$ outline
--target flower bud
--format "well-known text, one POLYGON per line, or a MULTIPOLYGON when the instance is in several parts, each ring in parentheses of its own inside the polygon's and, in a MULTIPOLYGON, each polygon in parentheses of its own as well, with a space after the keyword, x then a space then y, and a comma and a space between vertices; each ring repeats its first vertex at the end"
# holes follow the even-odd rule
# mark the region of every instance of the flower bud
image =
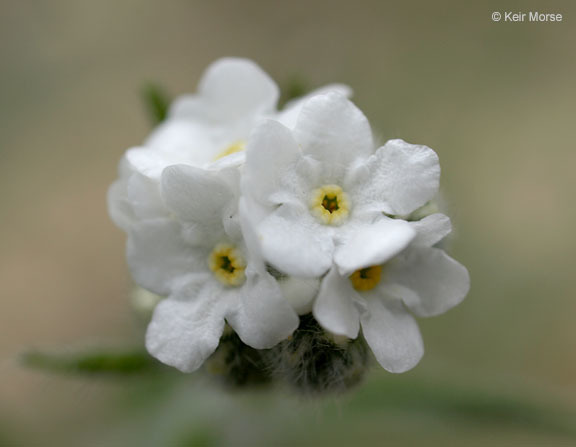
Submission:
POLYGON ((219 346, 209 359, 205 362, 205 371, 212 376, 216 377, 224 386, 237 389, 241 388, 262 386, 270 383, 272 379, 266 364, 262 356, 266 351, 254 349, 243 343, 236 333, 227 325, 224 332, 220 340, 219 346))

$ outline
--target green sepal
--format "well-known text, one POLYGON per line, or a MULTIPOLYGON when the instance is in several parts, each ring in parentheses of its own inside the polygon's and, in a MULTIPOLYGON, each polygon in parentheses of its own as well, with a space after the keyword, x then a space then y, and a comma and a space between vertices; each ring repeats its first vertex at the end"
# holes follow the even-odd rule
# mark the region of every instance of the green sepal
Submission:
POLYGON ((308 83, 303 80, 300 76, 291 76, 281 89, 281 96, 278 103, 278 108, 281 109, 289 102, 292 100, 303 96, 310 91, 308 83))
POLYGON ((167 116, 170 103, 170 97, 158 84, 152 83, 147 83, 142 89, 142 98, 148 114, 153 125, 157 125, 165 120, 167 116))

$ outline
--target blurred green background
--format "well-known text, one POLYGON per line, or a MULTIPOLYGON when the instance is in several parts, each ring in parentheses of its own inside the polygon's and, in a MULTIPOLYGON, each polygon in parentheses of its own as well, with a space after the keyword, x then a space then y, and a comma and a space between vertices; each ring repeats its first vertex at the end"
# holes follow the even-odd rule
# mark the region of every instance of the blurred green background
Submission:
POLYGON ((0 316, 0 446, 93 446, 328 445, 576 445, 575 217, 576 3, 571 1, 310 1, 306 2, 189 0, 1 1, 0 28, 0 278, 2 301, 0 316), (124 258, 125 235, 113 226, 107 215, 105 195, 124 149, 140 143, 151 129, 138 92, 147 81, 157 81, 173 95, 194 91, 204 67, 221 56, 241 56, 255 59, 283 88, 297 76, 313 88, 335 80, 353 86, 354 99, 383 139, 396 138, 427 145, 439 152, 443 172, 442 187, 456 229, 451 253, 471 271, 472 291, 464 303, 444 316, 420 321, 426 347, 425 357, 415 370, 399 376, 375 369, 362 387, 339 400, 301 401, 282 391, 271 394, 227 394, 190 376, 134 377, 119 379, 65 377, 21 369, 14 357, 28 347, 138 346, 143 337, 128 304, 130 283, 124 258), (493 23, 492 11, 538 11, 564 14, 562 23, 493 23))

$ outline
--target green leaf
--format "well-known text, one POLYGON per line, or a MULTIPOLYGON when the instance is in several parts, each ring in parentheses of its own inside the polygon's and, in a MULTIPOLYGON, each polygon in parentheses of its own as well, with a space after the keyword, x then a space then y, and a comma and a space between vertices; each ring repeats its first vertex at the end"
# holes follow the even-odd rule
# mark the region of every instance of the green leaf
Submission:
POLYGON ((28 351, 21 355, 21 362, 24 366, 35 369, 58 373, 88 375, 130 375, 154 372, 160 369, 159 363, 143 350, 131 350, 119 352, 113 352, 100 349, 92 351, 69 353, 49 353, 37 350, 28 351))
POLYGON ((204 427, 202 428, 196 428, 188 433, 181 439, 175 444, 179 447, 214 447, 222 445, 220 438, 216 432, 208 427, 204 427))
POLYGON ((157 84, 153 83, 149 83, 142 88, 142 95, 143 101, 153 125, 157 125, 166 119, 170 102, 170 99, 167 93, 157 84))

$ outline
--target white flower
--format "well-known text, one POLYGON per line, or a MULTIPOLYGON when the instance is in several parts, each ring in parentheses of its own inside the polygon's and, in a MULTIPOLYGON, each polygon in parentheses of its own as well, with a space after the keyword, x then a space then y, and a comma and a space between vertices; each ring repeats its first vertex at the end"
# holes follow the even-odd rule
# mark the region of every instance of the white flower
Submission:
POLYGON ((415 236, 416 232, 410 223, 386 215, 406 215, 428 202, 437 193, 440 170, 436 154, 428 147, 409 144, 401 140, 391 140, 375 151, 370 126, 365 116, 345 97, 336 93, 314 96, 303 106, 293 131, 274 121, 266 121, 257 128, 249 141, 243 180, 243 190, 251 219, 255 225, 265 259, 280 271, 296 276, 315 277, 323 275, 335 264, 340 274, 346 276, 356 270, 381 263, 403 250, 415 236))
POLYGON ((283 297, 277 281, 266 271, 264 263, 256 251, 249 228, 241 228, 237 213, 239 172, 234 168, 211 171, 182 165, 165 168, 161 180, 163 200, 173 216, 146 220, 133 225, 128 242, 128 260, 134 279, 143 287, 168 298, 158 304, 147 330, 146 345, 149 352, 163 362, 186 372, 195 371, 217 347, 226 321, 245 343, 257 349, 269 348, 290 335, 298 325, 298 316, 283 297))
POLYGON ((434 246, 451 231, 449 218, 431 210, 430 202, 438 191, 440 169, 436 154, 429 148, 394 139, 376 149, 367 119, 346 97, 350 91, 344 86, 329 86, 288 105, 284 111, 277 112, 278 87, 258 66, 249 60, 228 58, 213 63, 203 75, 196 94, 179 98, 172 106, 168 117, 141 147, 129 149, 119 165, 119 177, 109 190, 109 207, 113 220, 128 233, 128 262, 136 284, 163 297, 156 306, 146 334, 146 349, 161 361, 188 373, 199 368, 217 347, 226 324, 230 325, 244 343, 256 349, 268 349, 290 336, 299 324, 298 314, 312 313, 317 322, 333 335, 356 339, 361 332, 382 366, 395 373, 411 369, 423 355, 422 341, 414 316, 438 315, 459 303, 469 290, 468 270, 434 246))
POLYGON ((151 177, 159 177, 165 166, 177 164, 185 164, 201 167, 205 167, 226 156, 243 151, 248 134, 259 119, 274 115, 279 94, 278 88, 272 79, 253 62, 245 59, 225 58, 215 62, 208 67, 199 83, 197 93, 180 97, 171 106, 168 117, 150 136, 144 146, 131 149, 127 152, 127 158, 137 171, 151 177))
POLYGON ((412 313, 420 317, 434 316, 445 312, 460 303, 468 293, 470 282, 466 268, 450 257, 442 249, 431 247, 450 232, 450 222, 445 216, 434 214, 417 223, 419 236, 404 251, 380 264, 360 269, 349 276, 340 275, 333 267, 323 280, 313 313, 318 322, 326 329, 333 333, 351 338, 357 338, 361 325, 363 335, 380 365, 390 372, 404 372, 415 366, 422 357, 424 350, 420 332, 412 313))
MULTIPOLYGON (((127 231, 136 220, 160 217, 167 214, 158 197, 158 182, 164 167, 179 164, 215 169, 242 164, 244 157, 244 147, 250 133, 258 121, 266 117, 279 120, 288 126, 292 125, 306 97, 290 102, 283 112, 276 112, 279 90, 273 80, 252 61, 238 58, 223 58, 211 64, 205 72, 199 84, 197 94, 179 97, 172 105, 167 119, 159 125, 142 146, 129 149, 120 163, 119 178, 110 188, 108 198, 110 214, 117 225, 127 231)), ((350 88, 334 83, 316 91, 310 95, 328 91, 336 91, 350 96, 350 88)))

